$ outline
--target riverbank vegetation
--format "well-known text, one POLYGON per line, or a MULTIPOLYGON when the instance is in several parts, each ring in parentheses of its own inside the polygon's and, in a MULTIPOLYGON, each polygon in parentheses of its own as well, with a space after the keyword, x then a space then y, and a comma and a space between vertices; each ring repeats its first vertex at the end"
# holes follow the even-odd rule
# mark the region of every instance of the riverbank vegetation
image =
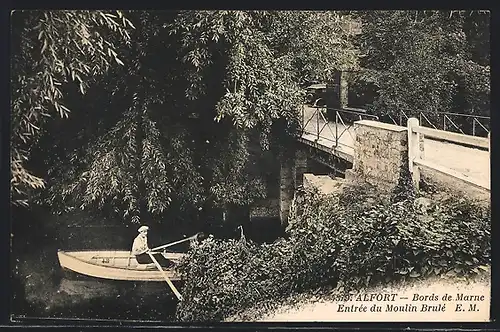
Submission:
POLYGON ((452 278, 468 278, 488 269, 491 260, 490 241, 491 221, 489 209, 461 198, 449 196, 426 205, 420 203, 424 198, 407 197, 396 200, 383 196, 365 185, 353 184, 336 194, 324 195, 314 191, 305 191, 298 200, 287 230, 288 236, 271 244, 259 245, 247 240, 207 240, 189 252, 189 256, 179 268, 186 279, 183 295, 185 299, 178 307, 177 318, 182 321, 220 321, 241 313, 257 304, 272 308, 293 295, 325 288, 344 292, 411 279, 417 280, 432 276, 444 276, 452 278))

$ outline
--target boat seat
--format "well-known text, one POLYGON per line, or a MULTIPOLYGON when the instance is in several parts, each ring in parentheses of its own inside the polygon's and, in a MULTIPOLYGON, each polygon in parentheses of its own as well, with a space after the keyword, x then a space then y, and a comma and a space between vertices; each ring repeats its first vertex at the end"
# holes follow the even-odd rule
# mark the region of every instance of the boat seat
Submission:
MULTIPOLYGON (((149 263, 147 264, 139 264, 136 266, 142 268, 140 269, 149 270, 158 270, 155 264, 153 263, 149 263)), ((162 266, 162 269, 165 271, 169 270, 170 268, 162 266)))
POLYGON ((137 268, 147 270, 152 270, 157 269, 154 263, 140 264, 139 263, 134 267, 137 268))

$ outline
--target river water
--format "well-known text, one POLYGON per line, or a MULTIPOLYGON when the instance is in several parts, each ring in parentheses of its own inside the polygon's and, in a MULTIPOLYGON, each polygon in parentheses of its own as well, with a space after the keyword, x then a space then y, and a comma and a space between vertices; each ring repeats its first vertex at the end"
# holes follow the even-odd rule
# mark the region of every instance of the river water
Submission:
MULTIPOLYGON (((122 282, 78 277, 74 275, 63 273, 57 260, 57 251, 60 247, 50 243, 43 245, 36 253, 22 254, 17 255, 13 292, 14 298, 12 309, 12 316, 19 318, 68 318, 93 319, 146 320, 173 321, 177 301, 166 283, 152 282, 122 282)), ((81 249, 92 249, 88 246, 77 246, 81 249)), ((106 245, 102 241, 104 249, 108 249, 106 245)), ((98 232, 109 233, 102 229, 98 232)), ((118 244, 115 248, 124 248, 118 244)), ((116 231, 113 237, 117 238, 116 231)), ((64 249, 75 249, 70 247, 64 249)))
MULTIPOLYGON (((11 310, 11 316, 14 321, 22 321, 28 318, 35 318, 43 321, 49 319, 74 319, 171 322, 175 320, 177 300, 167 284, 163 282, 123 282, 84 278, 70 278, 62 272, 57 257, 57 250, 110 249, 129 250, 132 242, 137 233, 137 227, 128 227, 120 223, 104 221, 94 222, 89 220, 88 216, 76 215, 73 220, 61 219, 49 222, 18 222, 13 229, 12 256, 14 264, 14 276, 12 280, 13 300, 11 310)), ((267 242, 274 240, 281 230, 276 224, 277 220, 271 220, 267 225, 272 225, 269 232, 262 232, 262 224, 257 224, 252 227, 247 227, 247 238, 259 240, 258 234, 266 234, 267 238, 260 239, 267 242)), ((168 232, 168 236, 161 236, 160 232, 151 232, 149 240, 150 246, 155 246, 181 239, 183 234, 168 232)), ((174 251, 187 251, 188 243, 176 247, 174 251)))

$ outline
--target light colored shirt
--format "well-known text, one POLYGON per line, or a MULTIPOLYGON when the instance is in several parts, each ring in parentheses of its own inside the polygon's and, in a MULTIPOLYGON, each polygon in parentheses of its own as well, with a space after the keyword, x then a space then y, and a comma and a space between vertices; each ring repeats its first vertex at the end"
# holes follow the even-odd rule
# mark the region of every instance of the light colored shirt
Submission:
POLYGON ((132 248, 132 254, 134 255, 138 255, 144 253, 149 250, 148 244, 147 241, 147 235, 145 234, 139 234, 134 240, 132 248))

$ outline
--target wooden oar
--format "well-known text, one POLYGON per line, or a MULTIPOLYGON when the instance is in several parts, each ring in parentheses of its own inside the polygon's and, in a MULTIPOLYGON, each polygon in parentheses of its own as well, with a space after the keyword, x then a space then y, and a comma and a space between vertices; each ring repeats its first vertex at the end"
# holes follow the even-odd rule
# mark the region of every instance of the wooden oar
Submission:
POLYGON ((151 249, 151 251, 157 251, 174 245, 191 240, 196 238, 198 234, 196 234, 192 236, 191 237, 180 240, 170 243, 151 249))
POLYGON ((163 270, 161 266, 150 251, 148 254, 158 269, 161 273, 165 280, 172 290, 180 302, 181 301, 183 300, 182 296, 176 288, 171 281, 167 276, 163 270))

